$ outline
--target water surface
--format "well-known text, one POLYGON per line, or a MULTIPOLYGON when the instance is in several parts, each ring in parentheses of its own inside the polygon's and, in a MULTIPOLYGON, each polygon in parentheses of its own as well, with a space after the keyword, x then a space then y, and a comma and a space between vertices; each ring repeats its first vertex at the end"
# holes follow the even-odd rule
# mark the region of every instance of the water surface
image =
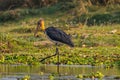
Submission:
MULTIPOLYGON (((20 79, 27 75, 29 75, 31 79, 32 80, 49 80, 49 75, 53 74, 57 74, 57 66, 55 65, 39 65, 35 66, 21 65, 0 65, 0 80, 22 80, 20 79)), ((107 69, 103 67, 96 67, 88 65, 60 65, 60 71, 61 77, 56 76, 56 78, 59 78, 61 80, 77 80, 77 78, 75 76, 79 74, 89 74, 93 72, 97 72, 98 71, 102 73, 106 76, 110 76, 109 77, 108 79, 106 78, 102 79, 104 80, 115 80, 111 78, 113 78, 113 76, 118 75, 120 75, 120 69, 116 67, 115 67, 108 69, 107 69)), ((90 79, 84 79, 87 80, 92 80, 90 79)))

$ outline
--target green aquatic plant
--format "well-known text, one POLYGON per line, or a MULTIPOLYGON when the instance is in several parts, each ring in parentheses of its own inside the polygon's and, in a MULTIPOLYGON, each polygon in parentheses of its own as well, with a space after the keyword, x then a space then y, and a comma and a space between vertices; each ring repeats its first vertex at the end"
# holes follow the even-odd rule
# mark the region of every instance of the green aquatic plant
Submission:
POLYGON ((49 78, 50 80, 54 80, 55 77, 53 75, 49 75, 49 78))
POLYGON ((93 75, 97 78, 101 78, 100 79, 104 77, 104 74, 98 71, 93 75))
POLYGON ((4 55, 0 54, 0 61, 2 64, 5 60, 5 59, 4 55))
POLYGON ((21 79, 24 80, 30 80, 30 76, 26 75, 21 79))
POLYGON ((83 74, 85 75, 81 74, 77 75, 76 78, 82 79, 87 78, 91 78, 93 80, 96 78, 101 79, 104 77, 104 74, 98 71, 94 73, 95 72, 93 72, 89 74, 83 74))
POLYGON ((96 79, 94 78, 102 79, 104 76, 104 74, 99 71, 95 72, 93 72, 89 74, 88 73, 89 78, 96 79))
POLYGON ((77 75, 76 78, 84 79, 83 78, 85 77, 81 74, 77 75))
POLYGON ((44 75, 44 72, 41 72, 38 74, 43 75, 44 75))

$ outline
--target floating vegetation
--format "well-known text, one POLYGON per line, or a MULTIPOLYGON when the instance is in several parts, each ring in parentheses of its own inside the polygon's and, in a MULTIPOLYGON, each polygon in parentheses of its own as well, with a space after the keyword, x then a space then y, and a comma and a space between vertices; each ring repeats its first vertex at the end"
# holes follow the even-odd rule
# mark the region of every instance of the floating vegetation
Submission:
POLYGON ((83 79, 86 78, 91 78, 93 80, 96 78, 101 79, 104 77, 104 74, 98 71, 96 73, 86 74, 87 75, 80 74, 75 77, 78 78, 83 79))
POLYGON ((26 75, 21 79, 24 80, 30 80, 30 76, 26 75))
POLYGON ((44 72, 41 72, 38 74, 43 75, 44 75, 44 72))
POLYGON ((76 78, 84 79, 83 78, 85 77, 81 74, 77 75, 76 78))
POLYGON ((0 54, 0 63, 4 63, 5 59, 4 55, 0 54))
POLYGON ((49 79, 52 80, 54 80, 54 76, 53 75, 49 75, 49 79))

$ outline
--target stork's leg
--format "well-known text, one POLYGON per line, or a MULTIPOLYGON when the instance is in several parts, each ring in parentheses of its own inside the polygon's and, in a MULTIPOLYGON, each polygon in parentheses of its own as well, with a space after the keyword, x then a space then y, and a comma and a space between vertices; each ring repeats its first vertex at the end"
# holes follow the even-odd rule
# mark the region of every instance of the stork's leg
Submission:
POLYGON ((56 48, 57 60, 57 68, 58 76, 60 72, 59 73, 59 68, 60 60, 59 51, 57 43, 56 44, 56 48))

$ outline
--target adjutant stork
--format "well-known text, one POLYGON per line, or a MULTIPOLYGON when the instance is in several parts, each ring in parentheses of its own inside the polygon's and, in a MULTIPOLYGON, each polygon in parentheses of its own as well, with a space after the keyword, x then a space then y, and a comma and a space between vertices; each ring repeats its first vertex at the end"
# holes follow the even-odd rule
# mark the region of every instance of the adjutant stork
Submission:
MULTIPOLYGON (((63 43, 69 45, 70 47, 74 47, 74 45, 73 42, 71 41, 71 37, 65 33, 65 32, 57 28, 54 27, 52 25, 51 27, 45 28, 45 26, 44 26, 44 20, 42 18, 38 21, 36 30, 34 35, 36 36, 37 33, 39 28, 40 28, 41 30, 44 31, 44 32, 50 40, 56 44, 56 52, 55 55, 58 55, 58 66, 59 66, 59 52, 58 52, 58 47, 57 47, 58 43, 63 43)), ((58 73, 60 73, 58 72, 58 73)), ((58 70, 59 71, 59 70, 58 70)))

